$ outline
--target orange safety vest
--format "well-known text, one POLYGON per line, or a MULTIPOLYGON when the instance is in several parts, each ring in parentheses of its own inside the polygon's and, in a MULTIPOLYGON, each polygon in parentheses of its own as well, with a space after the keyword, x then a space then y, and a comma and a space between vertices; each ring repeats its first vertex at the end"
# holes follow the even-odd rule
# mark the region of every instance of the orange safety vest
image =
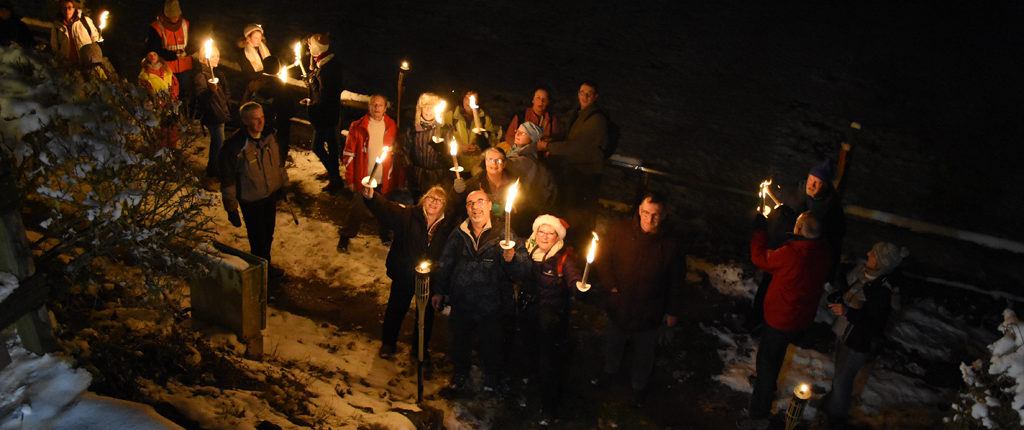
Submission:
MULTIPOLYGON (((161 37, 164 48, 171 51, 185 50, 187 43, 189 22, 183 18, 181 25, 177 31, 170 30, 164 27, 159 19, 153 22, 151 25, 161 37)), ((166 61, 166 63, 173 73, 179 73, 193 69, 191 56, 184 56, 172 61, 166 61)))

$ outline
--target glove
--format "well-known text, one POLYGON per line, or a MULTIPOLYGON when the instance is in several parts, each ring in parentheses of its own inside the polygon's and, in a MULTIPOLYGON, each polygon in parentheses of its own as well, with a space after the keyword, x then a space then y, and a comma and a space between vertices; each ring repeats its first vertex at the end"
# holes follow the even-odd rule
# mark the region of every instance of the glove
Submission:
POLYGON ((243 225, 242 224, 239 213, 237 210, 228 213, 228 219, 231 224, 235 227, 240 227, 243 225))
POLYGON ((768 224, 767 220, 765 216, 757 212, 751 222, 751 225, 755 231, 760 231, 767 230, 767 226, 768 224))
POLYGON ((465 184, 464 180, 457 176, 456 177, 454 181, 453 188, 456 193, 461 193, 465 191, 465 184))

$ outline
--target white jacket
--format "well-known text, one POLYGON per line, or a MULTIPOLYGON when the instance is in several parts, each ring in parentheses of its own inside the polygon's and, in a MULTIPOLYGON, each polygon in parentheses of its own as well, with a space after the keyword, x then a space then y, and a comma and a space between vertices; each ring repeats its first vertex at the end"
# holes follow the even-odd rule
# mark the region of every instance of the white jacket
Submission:
POLYGON ((74 40, 76 52, 83 46, 90 43, 95 43, 100 41, 100 32, 89 17, 81 15, 81 11, 76 11, 80 18, 73 23, 71 27, 71 32, 74 37, 69 37, 67 28, 62 21, 55 21, 51 33, 51 49, 59 58, 68 59, 69 46, 74 40))

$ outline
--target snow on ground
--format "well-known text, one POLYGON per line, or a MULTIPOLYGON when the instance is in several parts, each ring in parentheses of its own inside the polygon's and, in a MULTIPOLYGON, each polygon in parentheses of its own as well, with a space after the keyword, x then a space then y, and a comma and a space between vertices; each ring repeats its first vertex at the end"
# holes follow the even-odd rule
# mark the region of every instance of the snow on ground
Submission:
MULTIPOLYGON (((238 364, 254 375, 278 375, 285 373, 303 382, 309 397, 306 401, 314 412, 312 425, 345 428, 414 429, 414 424, 398 411, 422 411, 416 403, 416 373, 409 360, 400 358, 393 361, 377 358, 379 343, 358 332, 344 332, 332 325, 318 322, 280 310, 269 309, 267 327, 264 332, 265 358, 261 361, 239 359, 238 364)), ((286 428, 297 427, 254 392, 242 389, 226 390, 205 386, 187 386, 176 382, 161 386, 146 380, 145 390, 152 400, 169 403, 206 429, 251 429, 264 420, 286 428)), ((214 342, 227 349, 237 350, 242 347, 235 336, 210 329, 206 332, 214 342)), ((425 381, 424 396, 434 394, 442 387, 443 380, 425 381)), ((425 404, 452 413, 443 401, 428 400, 425 404)))
MULTIPOLYGON (((926 359, 941 359, 948 356, 950 342, 961 342, 975 335, 985 339, 991 336, 981 329, 967 326, 958 318, 931 300, 925 300, 910 305, 897 315, 888 337, 926 359)), ((883 355, 873 369, 859 394, 859 401, 854 405, 862 414, 860 419, 870 422, 880 409, 904 404, 925 405, 938 405, 948 400, 945 391, 929 385, 921 378, 892 370, 883 355)), ((701 324, 704 331, 718 338, 720 345, 718 353, 724 364, 723 371, 713 379, 737 391, 752 393, 751 377, 755 372, 755 362, 758 340, 746 334, 732 332, 729 328, 701 324)), ((832 356, 812 349, 804 349, 794 345, 790 347, 781 375, 780 394, 777 409, 784 411, 789 403, 789 395, 798 384, 807 383, 814 386, 816 395, 821 396, 830 389, 834 366, 832 356)), ((719 265, 707 271, 712 285, 723 294, 733 295, 737 288, 720 286, 753 285, 752 279, 737 279, 742 273, 742 268, 719 265)), ((913 363, 908 363, 907 368, 921 368, 913 363)), ((813 408, 809 406, 807 414, 813 414, 813 408)))
POLYGON ((0 272, 0 302, 3 302, 12 292, 18 288, 19 283, 16 276, 10 273, 6 272, 0 272))
POLYGON ((155 412, 150 406, 97 395, 86 391, 93 379, 85 369, 74 369, 71 364, 52 354, 39 356, 22 348, 16 336, 12 336, 8 344, 12 362, 0 371, 0 430, 29 429, 55 429, 104 430, 113 428, 137 430, 172 430, 181 428, 155 412))

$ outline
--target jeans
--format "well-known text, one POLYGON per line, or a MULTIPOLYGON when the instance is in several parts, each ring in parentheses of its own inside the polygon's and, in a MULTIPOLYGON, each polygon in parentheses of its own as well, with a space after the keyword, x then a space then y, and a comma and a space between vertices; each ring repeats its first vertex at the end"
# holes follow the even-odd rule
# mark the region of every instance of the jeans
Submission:
POLYGON ((643 331, 630 333, 623 330, 613 321, 609 320, 606 332, 605 367, 603 371, 607 374, 616 374, 619 369, 627 340, 632 340, 633 346, 633 353, 631 375, 631 386, 634 391, 642 391, 647 387, 653 368, 655 360, 655 354, 659 332, 659 328, 643 331))
POLYGON ((757 376, 750 402, 749 415, 751 419, 760 419, 767 418, 771 411, 771 406, 777 391, 777 380, 789 346, 799 338, 803 331, 786 331, 778 330, 766 324, 760 341, 756 358, 756 370, 757 376))
POLYGON ((208 163, 206 169, 206 176, 217 176, 217 158, 219 155, 224 139, 224 123, 218 123, 216 124, 207 124, 206 126, 209 132, 210 140, 208 163))
POLYGON ((848 418, 850 406, 852 402, 852 394, 855 380, 859 372, 868 362, 871 358, 870 354, 856 351, 847 347, 840 338, 837 342, 836 352, 834 356, 835 366, 832 388, 824 401, 824 409, 827 415, 832 419, 844 420, 848 418))

